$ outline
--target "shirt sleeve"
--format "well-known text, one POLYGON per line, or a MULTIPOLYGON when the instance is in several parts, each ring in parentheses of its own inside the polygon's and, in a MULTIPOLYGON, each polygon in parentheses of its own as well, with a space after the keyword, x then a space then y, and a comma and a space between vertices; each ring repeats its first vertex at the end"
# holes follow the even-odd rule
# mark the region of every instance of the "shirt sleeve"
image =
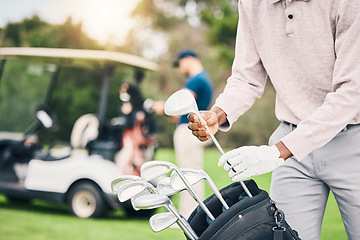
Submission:
POLYGON ((343 0, 340 5, 337 17, 335 39, 335 52, 336 58, 333 72, 332 87, 332 92, 328 93, 323 104, 311 115, 299 123, 297 128, 288 135, 281 140, 299 161, 312 151, 323 146, 330 141, 348 124, 356 117, 359 117, 360 109, 360 9, 360 5, 359 1, 353 0, 343 0))
POLYGON ((247 19, 246 15, 241 5, 241 1, 239 1, 239 18, 237 32, 235 51, 235 57, 233 63, 231 76, 227 79, 227 83, 224 90, 216 100, 215 105, 222 109, 227 115, 227 119, 230 125, 221 126, 221 131, 228 131, 233 123, 253 105, 256 99, 262 96, 266 82, 267 75, 258 54, 247 19))

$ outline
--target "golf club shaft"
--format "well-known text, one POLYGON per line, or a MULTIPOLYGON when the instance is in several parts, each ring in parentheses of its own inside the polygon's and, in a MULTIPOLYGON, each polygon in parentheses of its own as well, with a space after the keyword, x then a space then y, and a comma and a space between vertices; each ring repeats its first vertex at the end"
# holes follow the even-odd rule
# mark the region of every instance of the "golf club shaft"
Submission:
POLYGON ((198 239, 198 237, 197 235, 191 227, 189 223, 181 216, 175 206, 171 204, 172 205, 164 206, 165 210, 171 212, 178 220, 177 222, 179 226, 190 239, 194 240, 198 239))
POLYGON ((219 190, 216 186, 216 185, 211 178, 204 170, 200 169, 193 169, 187 168, 189 169, 183 168, 179 169, 181 170, 186 178, 187 178, 187 173, 190 172, 190 173, 195 171, 196 174, 200 172, 200 178, 196 179, 196 181, 190 181, 189 180, 190 184, 194 185, 199 181, 203 179, 204 180, 205 180, 208 185, 220 201, 224 207, 225 209, 229 209, 229 207, 228 205, 222 196, 219 190))
POLYGON ((197 202, 206 214, 211 220, 215 220, 214 216, 212 214, 200 198, 196 193, 192 187, 191 185, 183 174, 180 169, 175 169, 177 172, 179 176, 184 183, 190 194, 197 202))
MULTIPOLYGON (((188 223, 179 213, 175 207, 171 208, 170 206, 164 206, 164 209, 169 212, 170 212, 177 217, 178 221, 176 222, 178 225, 190 239, 194 240, 198 239, 198 237, 194 231, 188 223), (174 208, 176 209, 173 209, 174 208)), ((153 194, 157 194, 158 193, 156 189, 157 188, 150 187, 150 186, 146 189, 153 194)))
POLYGON ((213 182, 209 176, 208 179, 206 179, 207 182, 209 187, 211 188, 214 193, 220 201, 225 208, 226 210, 230 208, 229 207, 228 205, 222 196, 220 192, 213 182))
MULTIPOLYGON (((212 133, 207 125, 205 125, 205 128, 210 131, 210 136, 212 140, 223 156, 225 153, 219 143, 216 139, 214 135, 212 133)), ((240 180, 241 181, 239 181, 242 187, 249 197, 252 197, 252 195, 249 190, 246 186, 244 182, 240 180)), ((197 112, 197 114, 199 118, 201 121, 205 121, 206 122, 201 115, 200 112, 197 112)))
POLYGON ((225 153, 219 143, 215 137, 211 132, 208 126, 206 125, 205 127, 208 131, 209 129, 210 135, 210 136, 212 140, 218 149, 221 153, 223 156, 225 153))

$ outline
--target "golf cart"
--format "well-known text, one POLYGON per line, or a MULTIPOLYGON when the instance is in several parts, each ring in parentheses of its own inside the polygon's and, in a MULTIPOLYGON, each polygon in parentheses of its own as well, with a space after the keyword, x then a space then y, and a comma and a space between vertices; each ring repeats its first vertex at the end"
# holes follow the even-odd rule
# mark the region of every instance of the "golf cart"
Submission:
MULTIPOLYGON (((129 66, 139 72, 146 70, 156 71, 157 66, 154 62, 132 55, 116 52, 92 50, 43 48, 0 48, 0 91, 3 86, 1 79, 7 61, 17 61, 17 60, 47 64, 51 75, 51 80, 42 85, 44 97, 43 102, 31 110, 34 123, 23 133, 6 131, 0 132, 0 194, 4 194, 10 200, 16 200, 27 201, 33 199, 42 199, 61 204, 68 204, 73 215, 83 218, 104 216, 109 209, 124 208, 128 215, 137 214, 128 203, 120 204, 116 197, 111 190, 111 182, 119 176, 127 173, 121 165, 132 166, 134 171, 129 174, 136 174, 136 168, 140 168, 142 162, 133 163, 132 155, 126 154, 120 154, 133 134, 141 133, 144 141, 138 143, 140 153, 146 155, 145 161, 151 160, 154 152, 156 142, 153 138, 154 129, 151 114, 146 107, 146 101, 142 101, 138 111, 142 113, 142 117, 139 121, 136 117, 131 125, 123 116, 108 120, 106 118, 111 77, 116 67, 129 66), (57 118, 51 109, 50 102, 56 83, 60 67, 66 65, 88 68, 99 68, 104 69, 99 106, 97 114, 90 113, 79 117, 75 123, 71 132, 70 143, 53 143, 45 150, 40 139, 36 139, 37 132, 42 129, 55 130, 59 127, 57 118), (123 159, 127 155, 127 163, 123 164, 123 159)), ((126 98, 124 101, 131 102, 131 93, 126 91, 129 87, 124 89, 126 98)), ((2 119, 8 115, 2 115, 2 119)), ((134 142, 129 143, 133 146, 134 142)))

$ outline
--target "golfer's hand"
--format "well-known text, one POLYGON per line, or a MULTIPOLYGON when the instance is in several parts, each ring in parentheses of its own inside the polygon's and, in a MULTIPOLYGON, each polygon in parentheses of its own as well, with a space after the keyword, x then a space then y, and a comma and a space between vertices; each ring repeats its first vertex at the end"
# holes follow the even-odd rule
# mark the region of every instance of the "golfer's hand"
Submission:
POLYGON ((216 113, 212 111, 201 111, 200 113, 205 121, 200 121, 198 116, 194 113, 189 113, 188 118, 189 122, 188 127, 192 132, 193 135, 197 137, 200 141, 206 141, 210 139, 210 130, 214 135, 218 130, 219 128, 218 117, 216 113), (209 129, 204 128, 207 125, 209 129))
POLYGON ((246 146, 235 149, 224 154, 219 160, 218 165, 223 166, 226 171, 228 171, 229 177, 234 181, 238 181, 246 179, 255 176, 263 174, 270 172, 284 164, 284 159, 280 158, 280 153, 277 147, 274 145, 272 146, 246 146))

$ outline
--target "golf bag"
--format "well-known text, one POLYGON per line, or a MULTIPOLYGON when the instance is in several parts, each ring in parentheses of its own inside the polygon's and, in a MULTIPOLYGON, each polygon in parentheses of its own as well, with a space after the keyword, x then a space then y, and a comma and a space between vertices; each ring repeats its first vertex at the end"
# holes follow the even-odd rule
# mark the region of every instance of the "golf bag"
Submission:
POLYGON ((239 183, 234 183, 220 190, 221 193, 230 208, 226 211, 217 197, 213 194, 204 201, 205 204, 214 215, 215 220, 211 221, 199 206, 193 211, 188 220, 191 226, 199 237, 199 240, 279 240, 299 240, 298 233, 287 224, 284 213, 278 209, 274 202, 268 195, 266 191, 259 189, 254 180, 249 180, 244 182, 254 197, 248 197, 239 183))

